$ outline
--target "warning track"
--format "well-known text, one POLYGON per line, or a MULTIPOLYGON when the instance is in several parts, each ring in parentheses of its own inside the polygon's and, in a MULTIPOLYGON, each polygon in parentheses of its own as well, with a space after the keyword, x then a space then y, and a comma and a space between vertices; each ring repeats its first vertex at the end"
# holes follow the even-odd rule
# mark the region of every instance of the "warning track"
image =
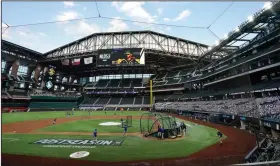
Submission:
MULTIPOLYGON (((58 166, 62 165, 73 166, 81 165, 86 166, 93 166, 91 165, 100 166, 114 165, 120 166, 129 165, 133 166, 152 165, 163 165, 167 166, 180 165, 227 165, 242 162, 244 158, 249 151, 254 148, 255 144, 255 139, 254 135, 238 129, 227 126, 205 122, 203 121, 195 120, 183 117, 178 117, 186 120, 217 129, 226 135, 227 137, 224 141, 222 146, 215 144, 204 149, 187 157, 174 158, 170 159, 160 159, 140 161, 118 162, 105 162, 82 160, 68 159, 45 157, 28 156, 24 155, 6 154, 2 154, 2 161, 3 165, 7 165, 11 166, 16 165, 38 165, 45 166, 54 165, 58 166)), ((52 125, 52 119, 47 119, 43 120, 39 120, 20 122, 2 125, 2 133, 10 133, 39 134, 78 134, 75 132, 36 132, 36 130, 52 125)), ((84 117, 77 117, 61 118, 57 119, 57 124, 86 119, 116 119, 123 118, 126 116, 86 116, 84 117)), ((121 133, 99 133, 102 134, 123 134, 121 133)), ((133 116, 134 119, 140 119, 140 116, 133 116)), ((130 134, 139 136, 139 133, 127 133, 130 134)), ((92 133, 78 133, 88 135, 92 133)))

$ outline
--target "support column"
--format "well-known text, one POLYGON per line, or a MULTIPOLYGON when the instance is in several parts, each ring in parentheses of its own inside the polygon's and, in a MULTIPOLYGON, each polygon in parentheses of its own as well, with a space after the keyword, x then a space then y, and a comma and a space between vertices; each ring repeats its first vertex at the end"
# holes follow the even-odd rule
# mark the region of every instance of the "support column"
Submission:
POLYGON ((43 73, 43 77, 41 81, 41 86, 39 86, 43 89, 44 89, 46 84, 45 79, 45 75, 46 75, 48 71, 48 67, 44 67, 43 73))
POLYGON ((38 64, 35 69, 34 80, 37 82, 35 83, 39 83, 40 72, 42 71, 43 67, 39 64, 38 64))
POLYGON ((274 129, 271 129, 272 136, 275 138, 280 138, 280 131, 278 129, 278 131, 274 129))
POLYGON ((13 64, 13 62, 11 61, 8 62, 7 60, 4 70, 4 74, 5 73, 9 74, 9 72, 13 64))
POLYGON ((17 76, 18 69, 20 64, 20 62, 21 61, 17 60, 13 62, 12 67, 11 75, 17 76))
MULTIPOLYGON (((28 69, 27 74, 27 78, 30 79, 31 79, 32 72, 36 69, 36 66, 29 66, 28 69)), ((29 89, 29 83, 27 82, 24 84, 26 85, 26 89, 29 89)), ((34 88, 34 84, 32 84, 32 88, 34 88)))
POLYGON ((265 133, 265 129, 262 121, 260 119, 259 121, 260 131, 263 133, 265 133))
POLYGON ((246 123, 245 125, 244 121, 240 120, 241 128, 241 129, 245 130, 246 128, 246 123))

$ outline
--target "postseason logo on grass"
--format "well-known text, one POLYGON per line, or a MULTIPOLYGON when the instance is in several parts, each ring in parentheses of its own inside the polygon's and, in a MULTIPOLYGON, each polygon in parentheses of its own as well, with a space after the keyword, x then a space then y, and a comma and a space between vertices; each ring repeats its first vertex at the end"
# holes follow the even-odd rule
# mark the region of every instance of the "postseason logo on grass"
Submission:
POLYGON ((87 139, 43 139, 36 141, 29 144, 47 145, 73 145, 90 146, 121 146, 124 140, 119 141, 113 140, 100 140, 96 141, 87 139))

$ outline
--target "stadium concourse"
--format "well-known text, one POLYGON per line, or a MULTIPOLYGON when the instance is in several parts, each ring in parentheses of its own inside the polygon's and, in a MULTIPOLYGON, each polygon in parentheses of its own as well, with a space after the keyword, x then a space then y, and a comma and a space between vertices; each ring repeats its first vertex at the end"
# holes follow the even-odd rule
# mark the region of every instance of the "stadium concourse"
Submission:
MULTIPOLYGON (((193 125, 206 126, 221 131, 226 136, 222 145, 214 139, 215 143, 188 156, 182 156, 172 159, 163 159, 120 162, 114 164, 123 165, 143 165, 147 164, 170 165, 222 165, 276 161, 280 161, 280 23, 279 19, 280 11, 280 2, 271 2, 269 10, 263 9, 254 14, 253 18, 244 22, 234 30, 228 33, 228 36, 213 47, 152 31, 133 31, 96 33, 72 42, 43 54, 2 39, 1 106, 1 112, 13 115, 21 112, 56 111, 50 118, 56 118, 57 111, 65 113, 70 116, 77 114, 97 112, 110 113, 116 117, 121 112, 135 112, 147 111, 164 113, 186 121, 193 125), (257 34, 251 39, 245 39, 246 34, 257 34), (235 46, 234 42, 246 41, 243 45, 235 46)), ((25 164, 54 165, 91 165, 92 163, 104 165, 104 162, 85 160, 63 159, 55 159, 48 156, 42 157, 29 156, 18 154, 9 154, 4 151, 1 157, 5 165, 17 165, 21 162, 25 164)), ((6 134, 12 134, 13 126, 19 126, 28 123, 20 122, 13 123, 8 121, 5 125, 6 134)), ((26 131, 17 134, 29 134, 40 128, 38 123, 38 128, 26 126, 26 131)), ((57 127, 61 123, 58 119, 57 127)))

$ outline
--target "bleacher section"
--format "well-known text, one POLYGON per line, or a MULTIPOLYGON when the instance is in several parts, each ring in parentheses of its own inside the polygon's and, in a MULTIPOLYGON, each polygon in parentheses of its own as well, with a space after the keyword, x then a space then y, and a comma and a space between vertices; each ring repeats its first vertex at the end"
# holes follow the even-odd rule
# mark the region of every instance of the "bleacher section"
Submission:
POLYGON ((32 93, 34 94, 30 94, 31 99, 36 100, 40 100, 38 99, 45 100, 76 100, 80 97, 82 96, 74 93, 32 93))
POLYGON ((143 87, 142 80, 143 79, 132 79, 132 82, 131 87, 143 87))
POLYGON ((166 85, 173 84, 178 84, 180 81, 180 79, 176 78, 178 79, 171 79, 167 80, 167 81, 166 85))
POLYGON ((166 78, 172 78, 178 75, 179 72, 177 71, 171 71, 167 73, 165 77, 166 78))
POLYGON ((156 77, 155 76, 153 80, 159 80, 164 78, 166 74, 167 73, 160 73, 162 74, 158 74, 156 77))
POLYGON ((155 108, 159 110, 164 109, 176 110, 197 111, 211 112, 216 113, 220 113, 245 116, 250 117, 271 119, 275 117, 274 121, 280 122, 279 116, 280 112, 280 96, 273 96, 275 97, 253 98, 240 98, 236 99, 218 100, 203 101, 199 100, 198 101, 164 102, 159 102, 155 104, 155 108))
POLYGON ((94 86, 98 88, 103 88, 107 87, 107 85, 110 80, 101 79, 99 80, 98 81, 96 85, 94 86))
POLYGON ((7 94, 8 92, 10 96, 14 99, 24 99, 29 100, 30 98, 30 97, 27 92, 28 91, 18 91, 14 90, 16 91, 8 91, 7 94))
POLYGON ((120 84, 119 87, 124 87, 129 88, 131 85, 131 81, 133 80, 129 79, 122 79, 120 84))
POLYGON ((95 104, 98 105, 106 105, 108 102, 110 98, 104 98, 106 97, 102 98, 104 97, 100 97, 95 104))
POLYGON ((89 98, 86 98, 82 104, 83 105, 90 104, 94 104, 98 98, 99 97, 93 97, 89 98))
POLYGON ((134 98, 123 97, 120 104, 123 105, 130 104, 128 105, 133 105, 134 99, 134 98))
POLYGON ((111 79, 107 87, 108 88, 118 88, 121 80, 119 79, 111 79))
POLYGON ((150 104, 150 100, 149 97, 143 97, 143 104, 147 104, 146 105, 150 104))
POLYGON ((121 99, 122 98, 112 97, 109 102, 108 105, 115 105, 119 104, 119 103, 121 99))
POLYGON ((2 90, 1 93, 1 98, 6 99, 12 98, 11 97, 6 91, 2 90))
POLYGON ((144 98, 140 97, 135 97, 135 100, 134 105, 142 105, 142 99, 144 98))
POLYGON ((262 141, 261 142, 259 147, 255 147, 246 157, 245 160, 249 163, 261 162, 270 161, 279 161, 280 159, 280 142, 278 141, 272 140, 267 138, 262 141))

